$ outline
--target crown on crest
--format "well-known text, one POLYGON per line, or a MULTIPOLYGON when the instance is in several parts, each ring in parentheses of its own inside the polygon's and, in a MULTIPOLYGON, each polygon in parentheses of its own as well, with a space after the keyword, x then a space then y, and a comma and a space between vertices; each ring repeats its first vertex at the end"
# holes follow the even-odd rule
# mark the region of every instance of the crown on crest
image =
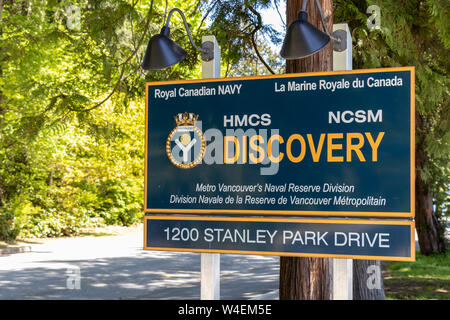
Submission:
POLYGON ((174 118, 177 125, 178 126, 193 126, 195 122, 198 118, 198 115, 196 115, 193 113, 183 112, 185 113, 180 113, 175 116, 174 118))

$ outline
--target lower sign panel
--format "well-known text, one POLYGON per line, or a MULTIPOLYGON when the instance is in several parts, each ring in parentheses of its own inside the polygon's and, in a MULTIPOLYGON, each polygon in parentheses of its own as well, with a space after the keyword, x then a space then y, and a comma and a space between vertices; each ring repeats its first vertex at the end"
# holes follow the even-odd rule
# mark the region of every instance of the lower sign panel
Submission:
POLYGON ((402 261, 415 261, 414 234, 414 221, 357 220, 275 219, 207 217, 145 216, 144 228, 144 249, 153 250, 245 254, 288 256, 344 258, 402 261))

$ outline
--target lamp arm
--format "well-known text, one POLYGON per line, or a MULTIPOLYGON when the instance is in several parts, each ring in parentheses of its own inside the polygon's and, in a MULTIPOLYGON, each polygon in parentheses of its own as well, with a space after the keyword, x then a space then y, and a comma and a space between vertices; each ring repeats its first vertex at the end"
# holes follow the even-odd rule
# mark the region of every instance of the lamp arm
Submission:
MULTIPOLYGON (((322 8, 320 4, 319 0, 315 0, 316 5, 319 11, 320 16, 323 27, 323 28, 328 36, 334 41, 338 42, 339 44, 341 41, 341 39, 339 38, 337 38, 330 34, 327 27, 325 22, 323 13, 322 8)), ((306 0, 304 0, 303 3, 306 7, 305 3, 308 1, 306 0)))
POLYGON ((306 7, 308 0, 303 0, 302 2, 302 6, 301 11, 305 11, 306 13, 306 7))
POLYGON ((171 9, 168 15, 166 22, 165 27, 169 27, 169 23, 172 15, 175 11, 179 13, 181 16, 183 20, 186 31, 189 39, 191 43, 195 49, 204 53, 208 52, 207 51, 207 50, 198 47, 194 42, 191 35, 185 16, 181 10, 177 8, 172 8, 174 9, 171 9))

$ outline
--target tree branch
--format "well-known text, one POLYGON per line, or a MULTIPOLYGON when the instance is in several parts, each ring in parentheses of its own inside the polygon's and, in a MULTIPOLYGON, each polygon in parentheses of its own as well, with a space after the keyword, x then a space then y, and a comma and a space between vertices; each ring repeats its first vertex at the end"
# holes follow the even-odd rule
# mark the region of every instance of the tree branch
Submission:
POLYGON ((197 37, 199 33, 204 22, 214 8, 218 2, 217 0, 211 5, 211 6, 202 18, 202 19, 197 29, 196 35, 197 37))
POLYGON ((249 5, 248 1, 244 1, 246 6, 251 12, 257 16, 258 23, 255 27, 253 31, 251 33, 251 39, 252 45, 255 51, 255 52, 259 59, 264 65, 271 74, 275 74, 275 73, 270 66, 269 66, 260 53, 257 47, 256 36, 257 31, 259 31, 262 27, 262 18, 260 14, 252 7, 249 5))
POLYGON ((274 4, 277 12, 279 16, 281 21, 286 28, 286 24, 284 20, 282 15, 281 14, 279 10, 278 4, 278 0, 274 0, 274 4))
POLYGON ((97 108, 110 99, 110 97, 114 94, 122 80, 123 75, 125 71, 125 67, 127 64, 136 54, 146 35, 149 28, 152 15, 153 11, 153 4, 154 0, 152 0, 151 3, 149 12, 145 27, 144 26, 144 31, 140 40, 139 39, 139 44, 133 52, 124 62, 120 64, 122 66, 120 76, 112 90, 105 99, 93 106, 89 108, 85 109, 78 109, 70 107, 68 108, 72 111, 79 112, 87 112, 92 111, 92 110, 97 108))
POLYGON ((3 5, 3 0, 0 0, 0 23, 2 21, 2 17, 3 5))

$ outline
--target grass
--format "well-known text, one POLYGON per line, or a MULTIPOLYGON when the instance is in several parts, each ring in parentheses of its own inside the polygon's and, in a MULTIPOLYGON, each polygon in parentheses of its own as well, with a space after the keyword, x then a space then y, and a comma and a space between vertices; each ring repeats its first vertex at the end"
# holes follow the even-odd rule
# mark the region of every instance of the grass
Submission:
POLYGON ((415 300, 429 300, 433 299, 446 300, 450 300, 450 248, 443 254, 437 254, 425 256, 416 251, 416 262, 390 262, 383 265, 383 274, 386 298, 389 299, 415 300))

